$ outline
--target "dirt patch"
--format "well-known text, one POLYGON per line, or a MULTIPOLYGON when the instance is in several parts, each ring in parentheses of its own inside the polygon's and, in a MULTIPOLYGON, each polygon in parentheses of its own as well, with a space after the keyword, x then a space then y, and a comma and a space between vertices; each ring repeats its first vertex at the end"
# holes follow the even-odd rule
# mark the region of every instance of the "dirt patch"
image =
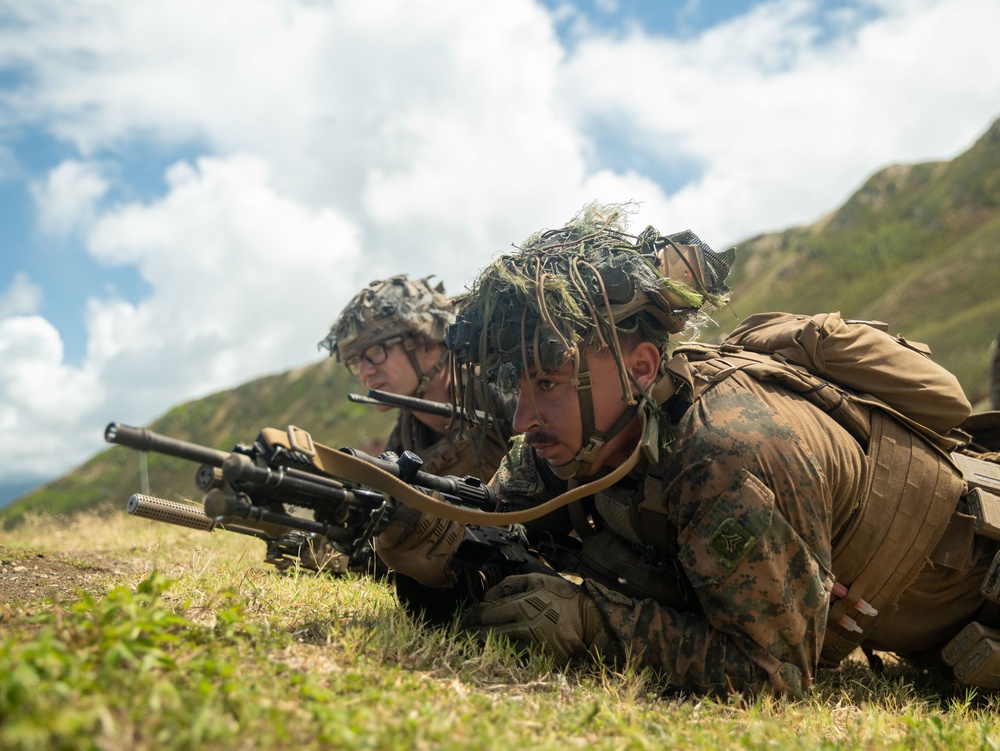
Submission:
POLYGON ((129 564, 109 558, 66 556, 56 556, 46 553, 26 553, 20 550, 16 554, 0 549, 0 603, 27 603, 40 601, 54 595, 60 600, 75 600, 78 596, 78 590, 100 595, 106 592, 109 580, 129 572, 132 568, 129 564))

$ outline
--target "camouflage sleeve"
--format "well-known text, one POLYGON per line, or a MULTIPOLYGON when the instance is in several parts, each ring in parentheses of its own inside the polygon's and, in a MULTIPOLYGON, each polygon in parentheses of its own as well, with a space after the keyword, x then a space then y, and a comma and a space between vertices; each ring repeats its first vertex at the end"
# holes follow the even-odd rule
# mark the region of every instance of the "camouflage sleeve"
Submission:
POLYGON ((758 691, 765 688, 799 697, 813 680, 819 659, 833 579, 830 573, 830 494, 821 458, 822 448, 813 437, 826 415, 809 413, 812 405, 801 405, 806 414, 789 416, 789 397, 756 383, 739 386, 739 373, 711 390, 681 419, 664 482, 663 503, 677 530, 678 561, 696 594, 701 611, 682 612, 648 600, 635 601, 590 582, 586 583, 613 635, 605 650, 614 655, 633 654, 662 673, 671 684, 696 692, 758 691), (797 420, 821 421, 810 429, 798 430, 797 420))

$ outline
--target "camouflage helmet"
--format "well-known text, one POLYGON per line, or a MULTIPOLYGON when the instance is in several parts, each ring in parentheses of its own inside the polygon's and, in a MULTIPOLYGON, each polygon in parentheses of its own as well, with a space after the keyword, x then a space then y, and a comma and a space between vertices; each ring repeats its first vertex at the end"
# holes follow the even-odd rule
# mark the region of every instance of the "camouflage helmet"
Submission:
POLYGON ((709 311, 728 303, 730 291, 724 282, 735 259, 735 248, 718 254, 689 230, 665 236, 649 226, 637 236, 626 233, 628 205, 591 205, 561 229, 540 231, 523 242, 516 253, 500 256, 473 281, 469 292, 456 298, 460 316, 449 329, 447 345, 460 362, 489 367, 512 362, 518 369, 537 360, 543 370, 552 371, 587 346, 617 349, 617 337, 639 330, 658 345, 664 345, 669 336, 705 322, 709 311))
POLYGON ((458 368, 467 370, 460 383, 489 380, 512 386, 521 370, 534 367, 551 373, 570 360, 579 395, 584 444, 573 463, 554 470, 564 478, 585 476, 593 469, 602 448, 639 410, 633 392, 634 381, 623 364, 621 337, 636 335, 657 345, 664 354, 670 336, 707 321, 707 312, 728 302, 730 291, 724 282, 735 259, 735 248, 718 254, 690 231, 663 236, 652 226, 633 236, 626 231, 630 205, 590 205, 585 208, 563 228, 535 233, 520 245, 517 252, 496 258, 457 300, 459 316, 448 332, 447 343, 458 368), (596 431, 586 349, 609 349, 616 360, 626 410, 608 430, 596 431))
POLYGON ((431 284, 431 276, 414 280, 401 273, 384 280, 375 280, 357 294, 342 311, 332 326, 328 335, 318 346, 326 349, 343 363, 364 353, 369 347, 395 337, 409 337, 420 335, 433 342, 444 342, 446 326, 455 320, 453 301, 445 295, 443 283, 431 284))

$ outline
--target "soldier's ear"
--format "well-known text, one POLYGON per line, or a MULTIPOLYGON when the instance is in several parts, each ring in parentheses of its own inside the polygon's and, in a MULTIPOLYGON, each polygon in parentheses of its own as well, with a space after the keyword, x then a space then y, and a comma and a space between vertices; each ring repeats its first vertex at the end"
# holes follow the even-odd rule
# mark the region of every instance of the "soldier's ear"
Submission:
POLYGON ((653 343, 644 341, 636 345, 628 354, 628 368, 635 380, 643 390, 650 388, 657 378, 660 359, 660 351, 653 343))

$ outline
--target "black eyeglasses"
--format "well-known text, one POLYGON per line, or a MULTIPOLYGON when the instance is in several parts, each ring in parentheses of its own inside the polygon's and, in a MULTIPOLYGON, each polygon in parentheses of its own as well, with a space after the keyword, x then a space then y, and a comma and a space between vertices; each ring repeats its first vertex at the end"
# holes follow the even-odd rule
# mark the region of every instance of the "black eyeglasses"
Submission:
POLYGON ((366 349, 361 355, 350 358, 345 361, 345 365, 352 374, 359 375, 361 361, 363 360, 374 366, 384 363, 388 356, 388 348, 402 341, 402 336, 396 336, 371 346, 366 349))

